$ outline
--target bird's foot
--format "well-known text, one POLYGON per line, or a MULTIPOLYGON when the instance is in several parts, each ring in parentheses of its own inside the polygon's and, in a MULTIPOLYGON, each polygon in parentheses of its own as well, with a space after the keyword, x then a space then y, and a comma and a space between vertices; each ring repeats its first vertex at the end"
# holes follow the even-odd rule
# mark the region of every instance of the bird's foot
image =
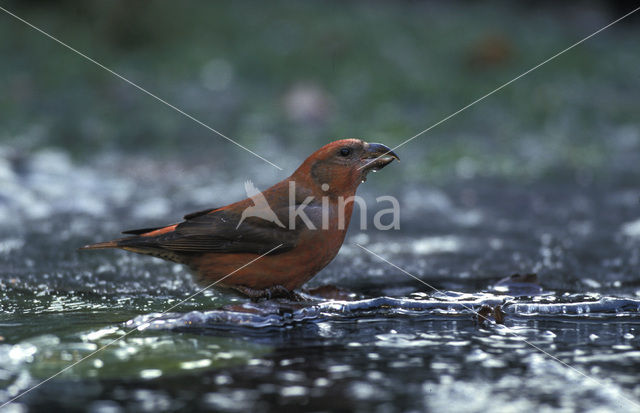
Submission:
POLYGON ((289 290, 280 285, 273 286, 266 289, 255 289, 245 286, 234 286, 233 288, 240 293, 249 297, 254 301, 258 301, 264 299, 268 300, 282 298, 294 301, 305 301, 304 297, 294 291, 289 290))

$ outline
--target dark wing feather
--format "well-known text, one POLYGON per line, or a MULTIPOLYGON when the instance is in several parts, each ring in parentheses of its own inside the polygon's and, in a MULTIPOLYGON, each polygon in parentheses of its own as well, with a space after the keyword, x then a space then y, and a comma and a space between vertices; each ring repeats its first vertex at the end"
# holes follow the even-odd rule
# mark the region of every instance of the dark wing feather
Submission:
MULTIPOLYGON (((122 234, 140 235, 163 228, 163 226, 159 227, 156 227, 137 229, 122 231, 122 234)), ((187 214, 182 218, 186 220, 190 220, 209 213, 219 208, 209 208, 206 209, 187 214)))
POLYGON ((122 234, 126 234, 139 235, 156 230, 163 228, 164 227, 152 227, 154 228, 149 228, 137 229, 122 231, 122 234))
POLYGON ((213 252, 218 253, 248 253, 263 254, 280 245, 272 254, 278 254, 291 250, 296 246, 300 231, 282 228, 271 222, 258 218, 248 218, 236 229, 237 224, 241 218, 241 214, 236 212, 222 209, 213 212, 198 215, 179 224, 174 231, 152 237, 138 237, 127 239, 127 246, 145 246, 162 249, 184 254, 213 252))

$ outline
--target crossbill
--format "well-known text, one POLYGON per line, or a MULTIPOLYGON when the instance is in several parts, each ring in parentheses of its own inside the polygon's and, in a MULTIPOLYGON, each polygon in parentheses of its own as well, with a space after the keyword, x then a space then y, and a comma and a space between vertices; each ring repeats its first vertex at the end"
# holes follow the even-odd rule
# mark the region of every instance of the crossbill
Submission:
POLYGON ((234 290, 251 297, 270 297, 287 295, 303 285, 334 259, 344 241, 353 209, 352 198, 370 171, 381 169, 399 157, 385 145, 365 142, 358 139, 344 139, 327 144, 308 157, 291 176, 261 192, 249 182, 245 184, 248 198, 220 208, 213 208, 189 214, 179 223, 161 227, 124 231, 127 237, 85 246, 80 249, 115 248, 156 257, 186 265, 192 270, 200 283, 234 290))

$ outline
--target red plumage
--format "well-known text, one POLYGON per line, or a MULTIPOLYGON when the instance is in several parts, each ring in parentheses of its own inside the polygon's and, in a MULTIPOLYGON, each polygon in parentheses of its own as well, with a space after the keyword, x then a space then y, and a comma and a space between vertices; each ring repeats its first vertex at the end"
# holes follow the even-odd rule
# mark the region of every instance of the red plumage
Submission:
POLYGON ((260 193, 256 191, 250 194, 252 184, 245 184, 250 198, 216 209, 210 209, 186 215, 183 222, 164 227, 125 231, 132 236, 86 246, 82 249, 117 248, 161 258, 188 265, 205 285, 219 281, 215 286, 234 289, 247 295, 255 297, 289 292, 303 285, 334 258, 343 243, 352 213, 353 203, 345 203, 343 225, 340 225, 340 196, 344 200, 354 195, 358 186, 372 169, 380 169, 399 157, 384 145, 364 142, 357 139, 344 139, 327 144, 307 158, 291 176, 260 193), (311 229, 300 216, 290 223, 291 210, 300 207, 315 229, 311 229), (272 252, 247 265, 251 261, 270 251, 272 252), (296 189, 291 197, 291 185, 296 189), (326 199, 323 212, 322 197, 326 199))

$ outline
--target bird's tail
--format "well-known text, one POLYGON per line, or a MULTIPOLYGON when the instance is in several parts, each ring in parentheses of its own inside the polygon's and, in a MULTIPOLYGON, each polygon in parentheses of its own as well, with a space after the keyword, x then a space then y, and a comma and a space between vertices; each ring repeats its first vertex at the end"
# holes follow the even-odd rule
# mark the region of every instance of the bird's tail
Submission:
POLYGON ((106 249, 113 248, 117 248, 136 253, 148 255, 180 263, 184 263, 184 256, 176 252, 167 250, 155 243, 152 237, 145 237, 133 236, 131 237, 122 238, 109 241, 86 245, 78 249, 81 250, 106 249))
POLYGON ((99 249, 114 248, 118 248, 119 246, 116 239, 115 241, 110 241, 97 243, 93 244, 89 244, 79 248, 80 250, 89 249, 99 249))

